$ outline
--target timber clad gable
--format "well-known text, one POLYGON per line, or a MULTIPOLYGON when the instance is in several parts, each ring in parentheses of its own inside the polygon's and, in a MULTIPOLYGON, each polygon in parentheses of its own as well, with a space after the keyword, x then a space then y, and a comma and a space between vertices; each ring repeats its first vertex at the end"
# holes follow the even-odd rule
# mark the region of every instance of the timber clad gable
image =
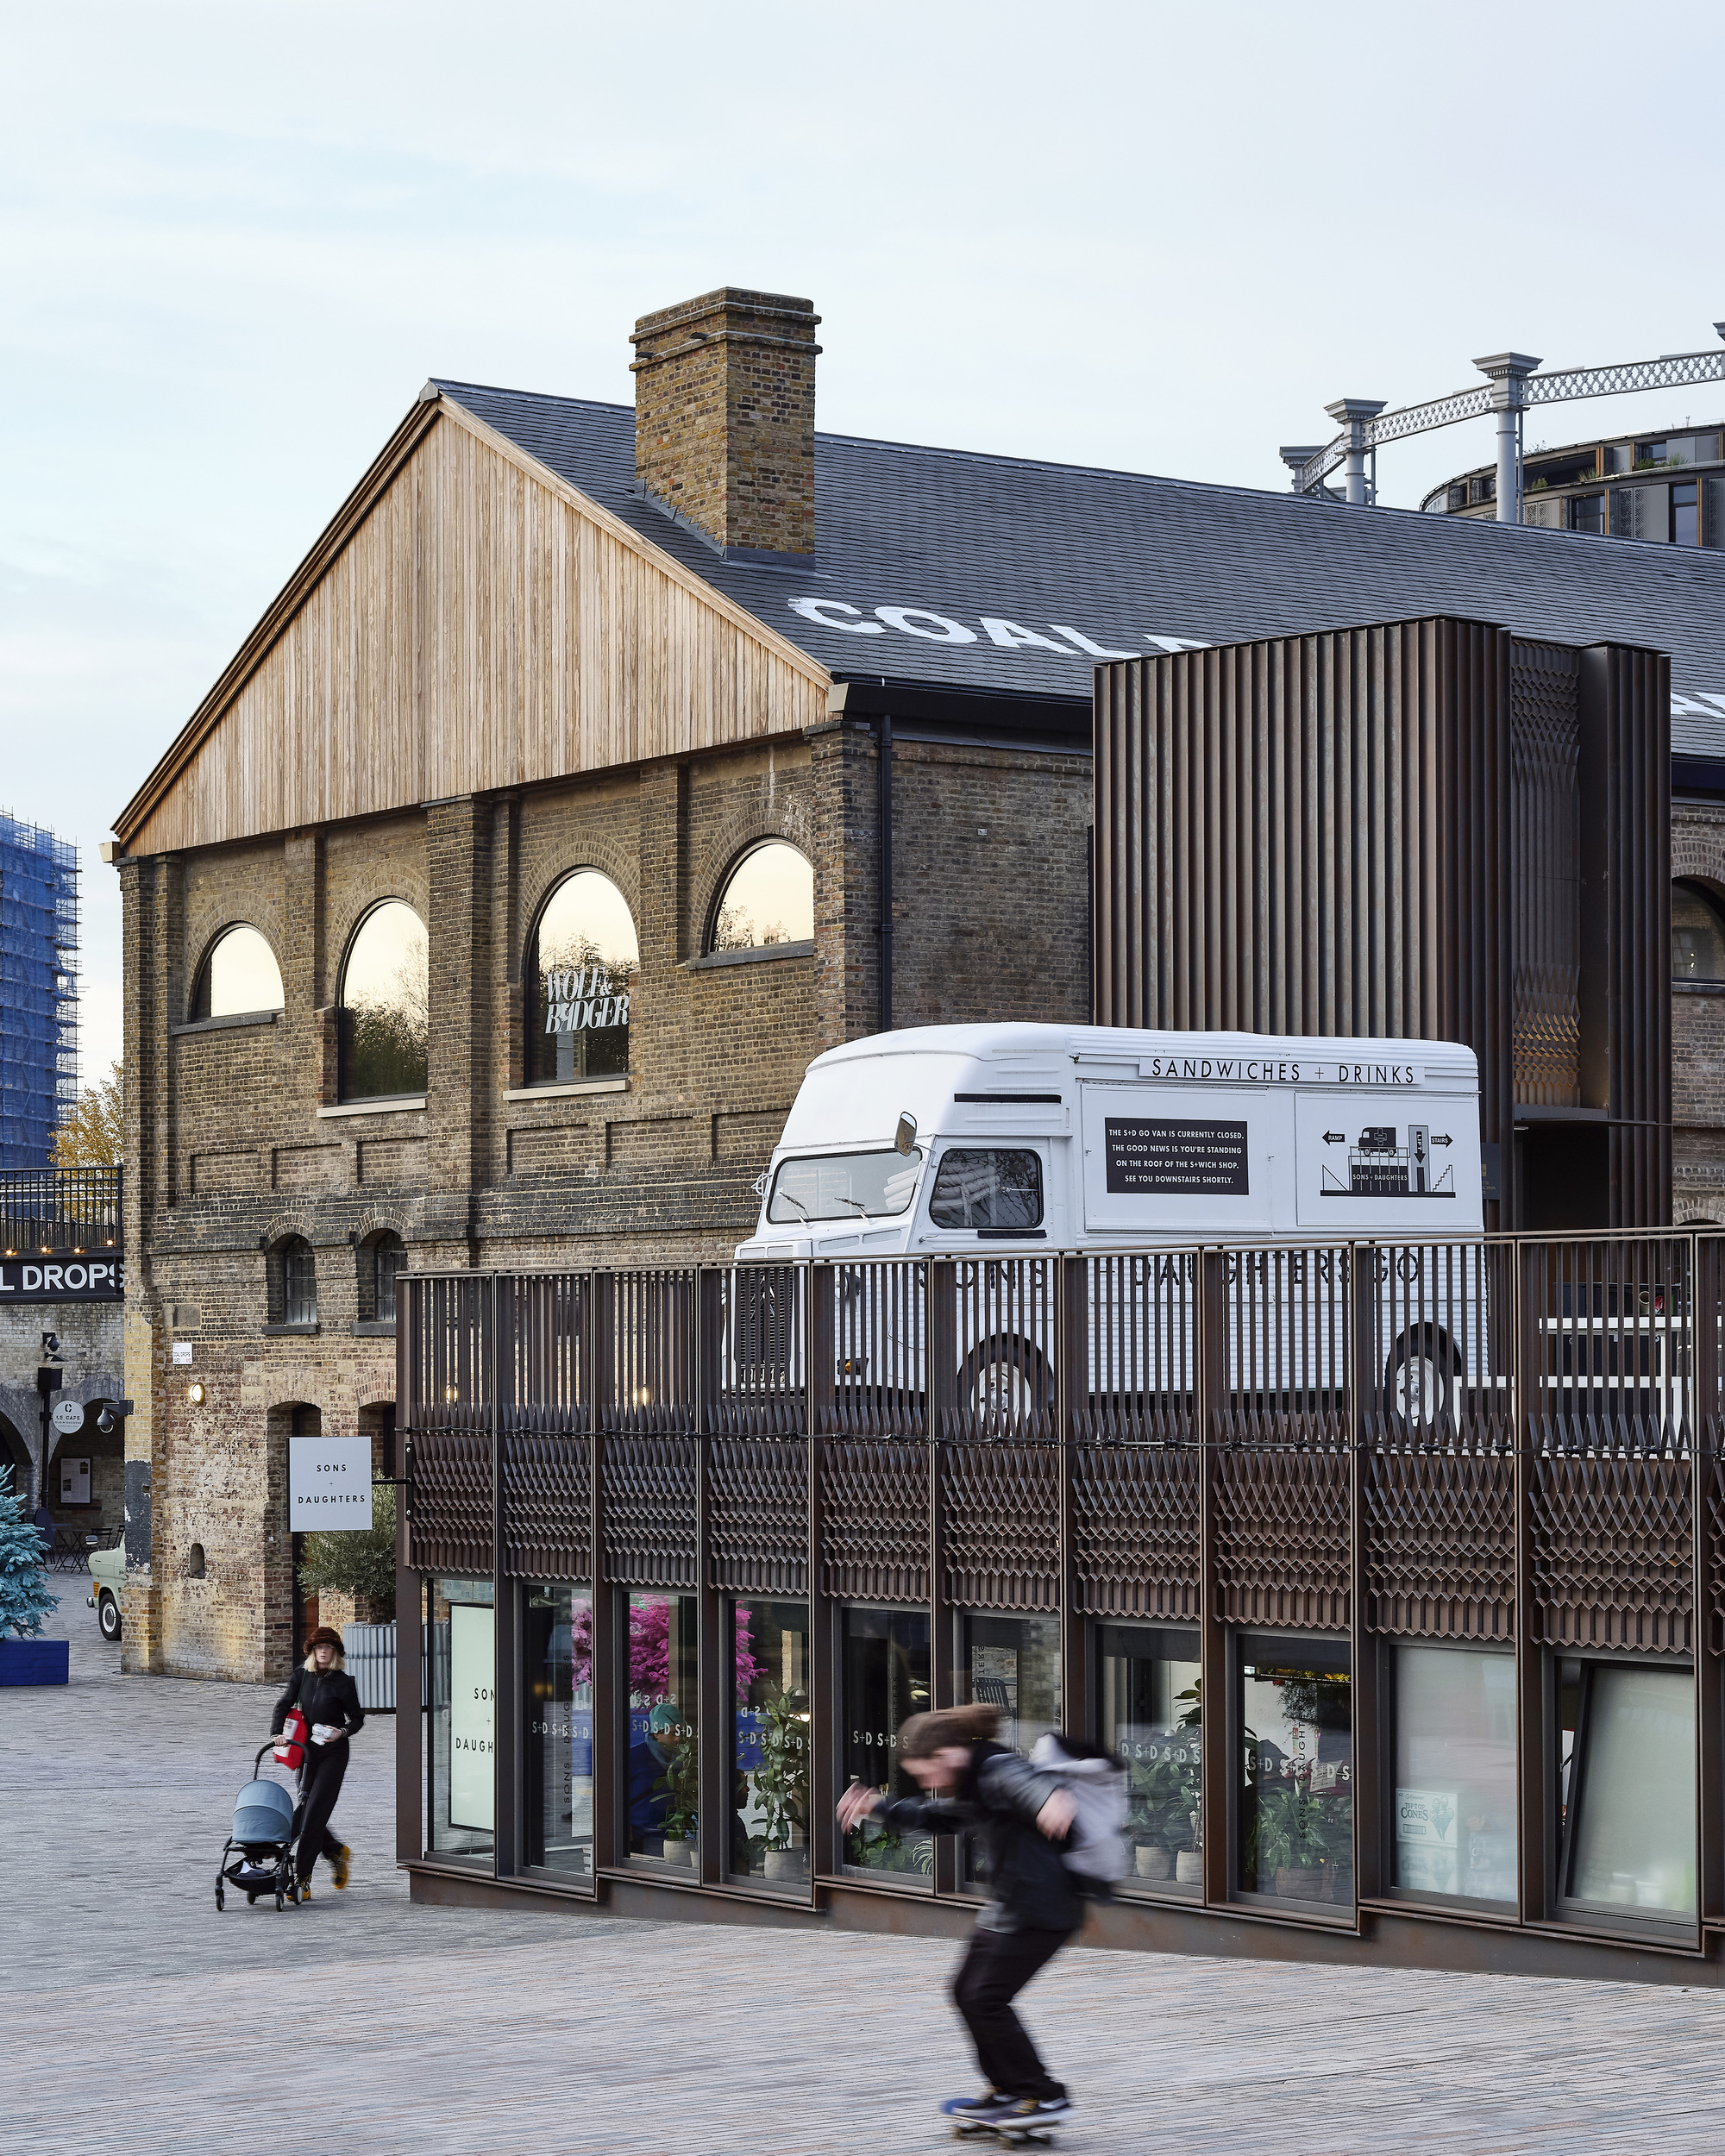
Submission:
POLYGON ((115 826, 129 854, 189 849, 778 736, 797 736, 826 713, 827 672, 447 399, 378 480, 368 505, 351 503, 175 747, 115 826))

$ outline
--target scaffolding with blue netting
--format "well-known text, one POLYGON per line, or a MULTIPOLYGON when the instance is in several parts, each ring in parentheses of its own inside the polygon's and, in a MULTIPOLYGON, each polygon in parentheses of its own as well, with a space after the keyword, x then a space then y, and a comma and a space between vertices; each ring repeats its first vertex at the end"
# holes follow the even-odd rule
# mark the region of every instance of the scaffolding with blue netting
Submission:
POLYGON ((0 1169, 34 1169, 49 1164, 54 1130, 78 1095, 78 954, 79 918, 78 853, 74 845, 0 810, 0 1169))

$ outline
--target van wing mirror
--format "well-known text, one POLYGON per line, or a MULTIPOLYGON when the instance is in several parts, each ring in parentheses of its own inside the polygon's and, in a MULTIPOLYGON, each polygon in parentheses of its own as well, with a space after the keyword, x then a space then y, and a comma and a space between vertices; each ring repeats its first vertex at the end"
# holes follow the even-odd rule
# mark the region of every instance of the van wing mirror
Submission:
POLYGON ((915 1119, 908 1113, 901 1113, 898 1120, 894 1139, 894 1148, 899 1154, 908 1156, 915 1149, 918 1127, 915 1119))

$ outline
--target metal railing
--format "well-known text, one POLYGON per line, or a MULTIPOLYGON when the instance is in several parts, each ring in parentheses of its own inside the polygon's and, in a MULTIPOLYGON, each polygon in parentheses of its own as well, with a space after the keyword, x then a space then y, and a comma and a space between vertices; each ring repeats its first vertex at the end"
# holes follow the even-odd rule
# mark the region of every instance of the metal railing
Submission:
POLYGON ((0 1250, 6 1257, 120 1250, 122 1241, 122 1168, 112 1166, 0 1171, 0 1250))

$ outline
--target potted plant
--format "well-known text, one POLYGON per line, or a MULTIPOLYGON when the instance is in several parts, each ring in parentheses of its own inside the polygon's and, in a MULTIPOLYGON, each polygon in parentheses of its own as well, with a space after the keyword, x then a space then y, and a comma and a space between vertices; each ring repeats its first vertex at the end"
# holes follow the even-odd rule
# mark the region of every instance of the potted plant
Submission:
POLYGON ((806 1877, 807 1863, 809 1710, 806 1697, 800 1689, 780 1689, 764 1701, 759 1711, 761 1763, 752 1776, 753 1792, 762 1813, 762 1831, 751 1838, 751 1845, 762 1857, 764 1877, 774 1882, 800 1881, 806 1877))
POLYGON ((1282 1785, 1258 1790, 1255 1817, 1247 1836, 1247 1862, 1261 1892, 1273 1877, 1275 1894, 1288 1898, 1318 1902, 1330 1898, 1333 1833, 1327 1807, 1311 1794, 1308 1777, 1296 1776, 1282 1785))
POLYGON ((666 1795, 668 1808, 663 1823, 662 1857, 665 1862, 693 1868, 696 1858, 699 1802, 699 1751, 692 1731, 684 1731, 656 1792, 666 1795))
POLYGON ((0 1685, 66 1684, 69 1680, 69 1641, 41 1639, 43 1619, 58 1603, 44 1587, 41 1534, 26 1514, 22 1496, 0 1489, 0 1685))

